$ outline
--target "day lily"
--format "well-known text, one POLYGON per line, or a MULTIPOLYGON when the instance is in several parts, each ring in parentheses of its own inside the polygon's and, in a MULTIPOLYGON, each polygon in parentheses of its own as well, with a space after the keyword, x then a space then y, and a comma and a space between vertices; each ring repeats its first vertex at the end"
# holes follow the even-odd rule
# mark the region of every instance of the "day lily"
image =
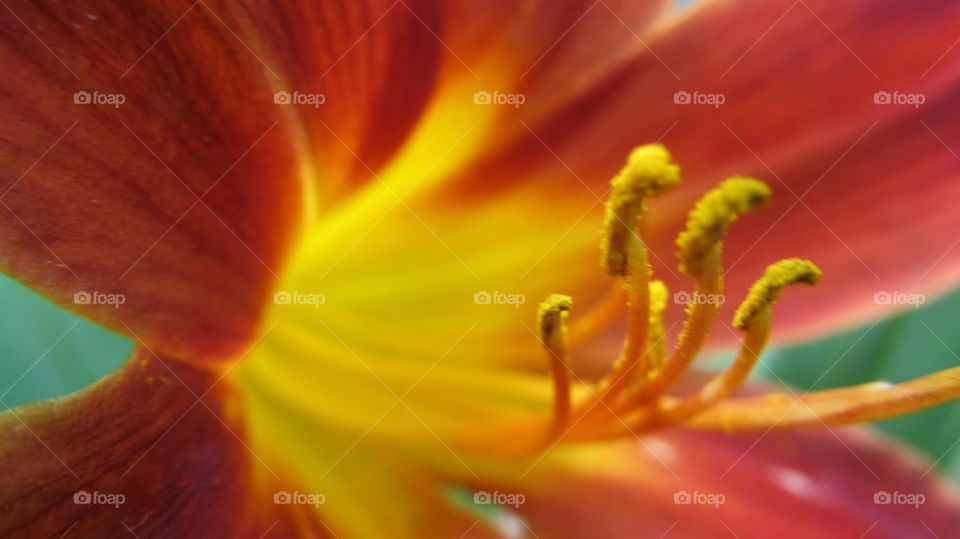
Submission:
POLYGON ((889 1, 708 0, 684 10, 653 0, 501 0, 31 2, 6 0, 1 11, 3 68, 0 257, 3 270, 56 303, 132 339, 137 347, 123 368, 75 395, 9 409, 0 416, 0 536, 277 537, 765 537, 958 536, 960 498, 923 458, 853 423, 893 417, 960 395, 960 374, 952 369, 896 385, 877 383, 798 395, 787 388, 744 385, 768 340, 795 342, 860 324, 906 305, 875 301, 875 294, 936 296, 958 278, 957 211, 956 43, 960 6, 889 1), (697 374, 690 367, 705 349, 737 345, 741 351, 719 375, 697 374))

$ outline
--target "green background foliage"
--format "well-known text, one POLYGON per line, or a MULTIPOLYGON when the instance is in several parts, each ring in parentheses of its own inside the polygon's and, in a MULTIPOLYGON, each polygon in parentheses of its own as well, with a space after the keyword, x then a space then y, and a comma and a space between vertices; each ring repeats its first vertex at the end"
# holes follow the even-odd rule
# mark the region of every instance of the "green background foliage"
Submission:
POLYGON ((91 384, 121 365, 132 349, 132 343, 127 339, 63 310, 17 282, 5 276, 0 276, 0 355, 0 409, 67 394, 91 384))
MULTIPOLYGON (((788 383, 801 390, 830 388, 876 380, 900 381, 960 365, 960 333, 955 330, 960 314, 960 293, 955 293, 939 301, 916 310, 817 342, 771 351, 763 359, 767 368, 758 368, 760 376, 788 383)), ((91 384, 122 364, 133 346, 130 340, 73 315, 58 307, 11 279, 0 276, 0 353, 0 409, 67 394, 91 384)), ((876 424, 880 429, 904 440, 923 451, 955 480, 960 480, 960 408, 959 402, 942 405, 916 414, 876 424)))

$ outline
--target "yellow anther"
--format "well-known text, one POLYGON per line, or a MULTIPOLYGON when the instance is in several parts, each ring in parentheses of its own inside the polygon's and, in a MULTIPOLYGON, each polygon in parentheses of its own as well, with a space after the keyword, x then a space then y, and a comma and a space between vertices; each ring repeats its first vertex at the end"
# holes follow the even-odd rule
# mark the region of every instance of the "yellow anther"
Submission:
POLYGON ((613 180, 614 189, 620 188, 635 192, 644 197, 656 197, 680 182, 679 171, 679 166, 673 163, 671 153, 661 144, 647 144, 636 148, 630 152, 627 164, 618 177, 613 180))
POLYGON ((537 316, 537 330, 542 342, 550 350, 562 350, 565 346, 564 334, 566 330, 563 321, 573 306, 573 299, 569 296, 558 294, 552 294, 539 304, 537 316))
POLYGON ((680 262, 679 270, 696 278, 704 269, 703 261, 714 251, 732 223, 736 221, 740 214, 752 210, 765 204, 771 196, 771 190, 765 183, 751 178, 735 177, 726 180, 703 197, 689 214, 685 230, 677 237, 678 255, 680 262))
POLYGON ((774 303, 785 286, 796 283, 815 284, 821 279, 822 272, 812 261, 796 258, 791 258, 779 261, 769 266, 762 277, 751 287, 746 298, 737 309, 733 321, 734 326, 742 330, 746 330, 757 315, 774 303))
POLYGON ((611 180, 612 192, 606 204, 606 209, 603 238, 601 246, 604 265, 613 276, 625 276, 628 271, 628 263, 627 246, 638 218, 644 210, 644 198, 657 196, 679 182, 679 167, 672 163, 671 156, 666 148, 658 144, 650 144, 635 148, 631 153, 625 167, 611 180))

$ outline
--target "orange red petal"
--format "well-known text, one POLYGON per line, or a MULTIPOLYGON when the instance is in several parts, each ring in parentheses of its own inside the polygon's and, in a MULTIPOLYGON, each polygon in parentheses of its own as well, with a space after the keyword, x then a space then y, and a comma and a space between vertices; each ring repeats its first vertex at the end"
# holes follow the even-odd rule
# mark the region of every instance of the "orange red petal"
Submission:
POLYGON ((301 186, 293 133, 285 111, 273 103, 274 77, 261 61, 261 46, 244 31, 256 14, 217 2, 61 3, 50 5, 13 1, 0 15, 0 60, 7 89, 0 104, 2 157, 0 176, 0 268, 60 304, 123 333, 139 335, 156 350, 178 358, 211 359, 235 356, 247 342, 300 213, 301 186))
POLYGON ((0 485, 0 503, 5 508, 0 518, 0 534, 9 537, 136 535, 142 537, 176 536, 216 536, 259 537, 271 529, 280 535, 291 533, 292 522, 272 504, 272 493, 253 491, 253 460, 242 441, 244 434, 228 403, 229 389, 219 384, 219 375, 193 370, 175 361, 156 358, 141 348, 118 372, 76 395, 8 410, 0 415, 0 469, 5 480, 0 485))
POLYGON ((705 434, 673 431, 602 447, 596 446, 549 457, 527 469, 524 482, 505 481, 486 486, 490 490, 523 494, 526 501, 515 510, 537 536, 547 538, 667 536, 672 537, 719 537, 731 535, 747 539, 784 535, 792 537, 897 537, 933 535, 944 537, 958 534, 960 523, 956 510, 957 493, 938 478, 927 462, 884 440, 855 429, 823 430, 817 431, 756 433, 748 435, 705 434))

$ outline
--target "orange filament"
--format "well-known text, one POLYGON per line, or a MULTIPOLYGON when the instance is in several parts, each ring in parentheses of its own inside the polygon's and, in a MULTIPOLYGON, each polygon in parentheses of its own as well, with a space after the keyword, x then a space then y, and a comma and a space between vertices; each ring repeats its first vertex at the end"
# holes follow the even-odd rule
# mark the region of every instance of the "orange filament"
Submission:
POLYGON ((554 436, 559 434, 568 421, 570 410, 570 380, 567 351, 565 319, 573 305, 572 297, 555 294, 549 297, 539 305, 537 322, 538 334, 544 347, 551 357, 551 364, 554 380, 554 420, 551 432, 554 436))
MULTIPOLYGON (((568 296, 553 295, 541 304, 538 319, 541 340, 550 355, 556 396, 549 440, 585 440, 643 432, 671 425, 684 424, 694 428, 731 430, 781 428, 850 423, 888 418, 938 404, 960 396, 960 367, 896 385, 877 383, 797 395, 777 393, 753 397, 732 398, 754 368, 770 336, 773 305, 785 287, 794 283, 817 284, 821 272, 810 260, 784 259, 769 266, 763 276, 753 285, 735 313, 733 325, 745 332, 739 352, 729 367, 714 376, 697 391, 682 398, 669 395, 671 389, 689 369, 703 347, 723 299, 722 238, 740 215, 765 205, 772 191, 759 180, 740 177, 730 178, 706 194, 693 208, 677 241, 680 271, 695 279, 695 291, 687 307, 687 318, 674 352, 667 356, 663 318, 669 292, 661 281, 653 281, 645 245, 639 233, 646 210, 645 198, 658 195, 679 181, 679 170, 664 147, 650 144, 634 150, 626 167, 614 178, 612 196, 608 203, 602 247, 604 264, 610 274, 622 279, 628 306, 628 330, 623 349, 608 374, 594 386, 592 395, 572 404, 565 321, 573 302, 568 296)), ((611 323, 625 294, 617 287, 570 331, 579 339, 611 323)))
POLYGON ((606 295, 593 305, 587 313, 578 316, 575 322, 571 323, 568 332, 568 340, 570 347, 579 344, 591 336, 596 334, 613 323, 622 314, 627 291, 618 283, 610 289, 606 295))
POLYGON ((605 402, 611 402, 619 392, 631 384, 637 372, 646 372, 651 362, 648 354, 643 352, 648 339, 650 314, 649 275, 649 264, 646 251, 639 239, 632 238, 627 243, 628 256, 630 269, 625 276, 628 293, 628 333, 622 354, 607 377, 600 384, 600 399, 605 402))
POLYGON ((894 385, 883 382, 876 382, 838 389, 817 391, 799 395, 777 393, 729 400, 696 417, 689 423, 690 427, 721 429, 729 431, 838 425, 882 420, 921 410, 957 398, 960 393, 960 367, 956 367, 894 385))

